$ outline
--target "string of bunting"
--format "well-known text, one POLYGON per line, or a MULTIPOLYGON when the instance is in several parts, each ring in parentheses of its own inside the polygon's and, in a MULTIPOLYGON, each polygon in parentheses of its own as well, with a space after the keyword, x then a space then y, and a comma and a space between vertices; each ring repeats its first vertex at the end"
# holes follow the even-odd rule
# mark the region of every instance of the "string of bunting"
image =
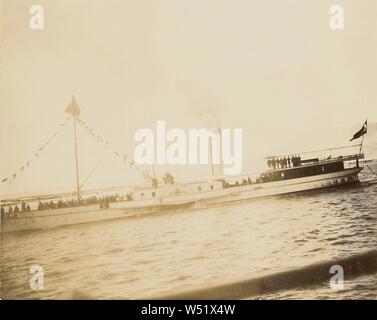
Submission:
POLYGON ((98 143, 102 144, 106 149, 110 149, 114 155, 122 161, 125 165, 138 171, 138 173, 142 175, 145 180, 150 180, 151 178, 150 169, 147 168, 145 169, 136 164, 134 160, 126 154, 120 153, 109 140, 106 139, 84 121, 78 117, 77 121, 80 126, 98 143))
POLYGON ((43 145, 34 152, 34 157, 33 157, 28 160, 17 170, 11 175, 0 179, 0 183, 4 183, 8 182, 10 185, 20 174, 20 173, 24 172, 25 169, 29 167, 31 163, 33 158, 39 158, 40 154, 53 140, 59 133, 66 124, 70 117, 67 117, 59 126, 56 132, 52 135, 49 138, 43 145))

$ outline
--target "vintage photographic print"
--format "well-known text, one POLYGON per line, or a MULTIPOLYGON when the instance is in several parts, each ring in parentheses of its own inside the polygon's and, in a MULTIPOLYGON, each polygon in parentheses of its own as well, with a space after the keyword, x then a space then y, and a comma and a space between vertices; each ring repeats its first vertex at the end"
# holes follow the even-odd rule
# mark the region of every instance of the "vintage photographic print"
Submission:
POLYGON ((377 1, 326 0, 1 0, 0 190, 1 220, 1 300, 130 300, 145 301, 136 309, 139 315, 176 318, 180 315, 231 315, 238 311, 238 300, 376 300, 377 293, 377 1), (186 300, 185 307, 179 308, 172 303, 159 307, 154 300, 186 300), (215 300, 199 305, 193 300, 215 300), (229 300, 229 303, 216 304, 216 300, 229 300))

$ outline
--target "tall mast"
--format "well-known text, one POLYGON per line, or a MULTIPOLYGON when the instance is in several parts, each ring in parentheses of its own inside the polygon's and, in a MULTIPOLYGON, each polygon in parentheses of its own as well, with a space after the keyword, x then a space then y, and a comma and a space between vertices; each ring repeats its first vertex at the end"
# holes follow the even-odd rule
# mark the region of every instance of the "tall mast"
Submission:
POLYGON ((70 114, 71 115, 73 119, 74 135, 75 157, 76 175, 77 198, 78 203, 80 200, 80 190, 79 173, 78 152, 77 142, 76 123, 78 118, 80 114, 80 109, 76 101, 74 96, 72 96, 72 100, 71 102, 66 109, 65 112, 70 114))
POLYGON ((78 154, 77 142, 76 125, 76 121, 77 115, 73 115, 74 133, 75 154, 76 175, 77 194, 77 200, 79 203, 80 199, 80 190, 79 173, 78 154))

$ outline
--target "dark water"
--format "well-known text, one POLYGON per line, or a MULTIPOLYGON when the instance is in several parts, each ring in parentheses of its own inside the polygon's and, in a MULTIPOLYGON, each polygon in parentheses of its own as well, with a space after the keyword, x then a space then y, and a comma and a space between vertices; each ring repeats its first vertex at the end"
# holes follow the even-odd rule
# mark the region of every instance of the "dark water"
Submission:
MULTIPOLYGON (((361 176, 362 183, 357 186, 281 197, 260 199, 223 206, 151 216, 60 228, 52 230, 2 235, 2 299, 66 298, 71 290, 78 290, 99 299, 156 297, 163 295, 220 285, 273 274, 287 270, 298 269, 320 262, 346 257, 377 249, 377 177, 366 168, 361 176), (29 287, 31 265, 41 265, 44 270, 44 289, 37 291, 29 287)), ((288 290, 248 298, 253 299, 348 299, 377 299, 377 273, 348 278, 346 273, 343 289, 332 289, 327 281, 318 286, 304 286, 288 290)), ((377 162, 368 163, 373 172, 377 172, 377 162)))

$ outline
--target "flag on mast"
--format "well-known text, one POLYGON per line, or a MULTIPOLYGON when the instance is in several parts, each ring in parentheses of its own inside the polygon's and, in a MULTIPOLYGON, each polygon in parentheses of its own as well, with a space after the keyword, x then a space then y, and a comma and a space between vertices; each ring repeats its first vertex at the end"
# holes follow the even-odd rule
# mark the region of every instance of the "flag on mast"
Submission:
POLYGON ((363 125, 363 126, 360 130, 356 132, 350 140, 351 141, 357 139, 361 137, 367 133, 367 119, 363 125))
POLYGON ((72 96, 72 100, 66 109, 65 112, 70 114, 75 117, 78 117, 80 114, 80 109, 76 101, 74 96, 72 96))

